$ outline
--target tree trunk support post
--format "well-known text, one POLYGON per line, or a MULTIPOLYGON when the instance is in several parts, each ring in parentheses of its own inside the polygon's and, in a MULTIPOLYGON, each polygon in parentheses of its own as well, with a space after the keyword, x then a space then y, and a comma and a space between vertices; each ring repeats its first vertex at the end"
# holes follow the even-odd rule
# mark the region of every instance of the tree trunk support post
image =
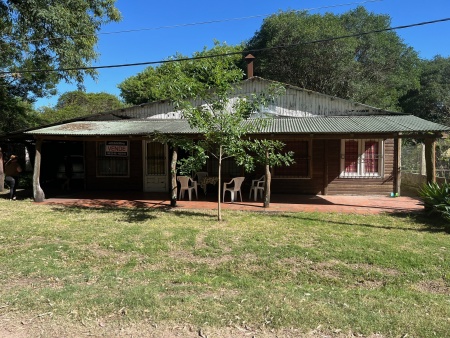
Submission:
POLYGON ((5 179, 3 163, 3 153, 1 147, 0 150, 0 192, 3 192, 4 188, 4 179, 5 179))
POLYGON ((176 166, 177 162, 178 152, 178 148, 174 146, 172 152, 171 167, 170 172, 171 170, 171 201, 170 203, 172 207, 176 207, 177 203, 177 174, 176 176, 177 170, 176 166))
POLYGON ((427 183, 435 183, 436 181, 436 172, 435 151, 436 139, 434 138, 426 138, 424 142, 425 144, 425 153, 426 169, 427 183))
MULTIPOLYGON (((271 179, 272 181, 269 160, 269 153, 266 149, 266 159, 265 172, 264 201, 264 208, 269 208, 270 204, 271 192, 271 179)), ((257 190, 253 193, 257 194, 257 190)))
POLYGON ((38 139, 36 142, 36 153, 34 166, 33 177, 33 193, 34 201, 37 202, 43 202, 45 198, 45 195, 40 185, 40 180, 39 182, 40 174, 41 162, 42 140, 43 139, 38 139))

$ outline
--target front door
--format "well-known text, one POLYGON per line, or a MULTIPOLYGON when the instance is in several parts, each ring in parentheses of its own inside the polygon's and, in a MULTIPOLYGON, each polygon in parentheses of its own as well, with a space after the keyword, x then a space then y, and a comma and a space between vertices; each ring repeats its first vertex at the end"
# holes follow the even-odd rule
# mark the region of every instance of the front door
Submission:
POLYGON ((157 142, 144 141, 144 147, 143 145, 144 153, 144 192, 167 192, 168 190, 168 152, 167 145, 157 142))

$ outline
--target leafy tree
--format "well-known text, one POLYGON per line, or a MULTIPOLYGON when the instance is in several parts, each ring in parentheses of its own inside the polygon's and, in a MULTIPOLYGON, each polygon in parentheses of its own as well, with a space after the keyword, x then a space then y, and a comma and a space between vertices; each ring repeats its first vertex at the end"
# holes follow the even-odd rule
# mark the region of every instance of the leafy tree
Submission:
POLYGON ((446 58, 437 55, 433 60, 426 60, 422 61, 420 80, 420 88, 411 90, 399 100, 401 106, 404 111, 435 122, 450 125, 450 57, 446 58))
POLYGON ((417 87, 419 58, 412 48, 406 46, 395 32, 387 31, 374 34, 367 34, 339 39, 330 39, 335 37, 353 35, 374 30, 382 30, 390 27, 390 16, 370 13, 362 7, 340 15, 328 13, 324 15, 315 14, 311 15, 306 12, 289 11, 275 14, 265 19, 259 31, 248 41, 246 48, 256 56, 255 65, 255 73, 266 78, 283 82, 331 95, 364 103, 386 109, 397 109, 397 99, 409 89, 417 87), (280 46, 287 46, 284 48, 276 48, 280 46))
POLYGON ((42 124, 42 120, 37 112, 33 108, 31 104, 25 101, 22 101, 16 97, 12 96, 6 89, 7 88, 1 86, 1 78, 0 80, 0 112, 1 116, 0 121, 0 133, 7 133, 32 127, 42 124))
MULTIPOLYGON (((215 71, 216 66, 228 71, 223 74, 226 81, 233 81, 237 78, 242 79, 243 73, 239 66, 243 57, 239 54, 224 58, 221 58, 220 62, 209 62, 205 59, 201 60, 189 60, 164 63, 156 68, 152 67, 148 67, 142 72, 134 76, 128 78, 118 85, 121 92, 121 96, 127 104, 138 104, 171 98, 177 100, 194 97, 196 93, 201 88, 205 86, 210 88, 216 86, 218 79, 210 76, 210 73, 215 71)), ((215 41, 214 47, 210 49, 204 48, 202 51, 194 53, 192 57, 197 58, 201 58, 209 56, 242 51, 243 46, 229 46, 215 41)), ((187 58, 185 55, 177 54, 167 60, 182 60, 187 58)))
POLYGON ((14 116, 16 108, 20 110, 21 101, 31 102, 36 98, 55 93, 55 86, 60 80, 75 81, 81 88, 85 74, 95 78, 95 70, 82 68, 88 66, 98 56, 94 48, 97 42, 96 34, 103 23, 120 20, 120 14, 114 6, 115 0, 29 0, 25 1, 11 0, 1 0, 0 5, 0 86, 4 92, 0 99, 9 110, 0 110, 0 120, 7 114, 14 116), (26 72, 26 70, 47 70, 47 72, 26 72))
POLYGON ((56 105, 55 108, 44 107, 41 112, 41 118, 45 120, 48 123, 53 123, 73 118, 85 116, 89 115, 121 108, 125 105, 114 95, 106 93, 86 93, 82 91, 72 91, 64 93, 60 96, 56 105))
POLYGON ((287 153, 281 153, 284 145, 281 141, 263 139, 243 142, 245 147, 252 154, 251 161, 264 166, 265 170, 264 199, 264 207, 269 207, 271 194, 271 169, 274 167, 283 165, 288 166, 294 163, 293 157, 294 153, 291 151, 287 153))
MULTIPOLYGON (((262 148, 255 145, 252 149, 252 144, 260 144, 258 140, 245 139, 246 135, 258 132, 268 123, 269 118, 256 118, 252 120, 248 120, 252 113, 258 112, 262 106, 266 105, 279 95, 281 88, 277 86, 270 89, 266 92, 232 99, 237 86, 238 77, 232 82, 227 82, 226 69, 216 68, 212 75, 216 80, 213 89, 207 86, 196 95, 201 98, 203 105, 194 104, 190 101, 179 101, 178 106, 182 109, 182 113, 192 127, 197 129, 203 138, 197 143, 209 156, 218 160, 218 221, 222 220, 221 209, 221 168, 223 160, 230 158, 234 158, 237 164, 245 167, 247 171, 253 170, 255 161, 246 149, 261 151, 262 148)), ((266 145, 274 141, 265 140, 266 145)), ((275 146, 267 148, 275 151, 275 146)), ((267 156, 265 151, 263 156, 267 156)), ((210 60, 207 62, 215 62, 210 60)))

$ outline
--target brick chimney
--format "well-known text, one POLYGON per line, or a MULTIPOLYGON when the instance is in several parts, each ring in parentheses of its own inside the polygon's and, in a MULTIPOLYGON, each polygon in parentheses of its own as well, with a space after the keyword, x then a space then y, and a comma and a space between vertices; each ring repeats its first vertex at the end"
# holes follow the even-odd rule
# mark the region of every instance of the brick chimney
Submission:
POLYGON ((248 54, 245 58, 245 59, 247 63, 247 77, 248 79, 253 77, 254 76, 253 71, 253 62, 255 58, 252 54, 248 54))

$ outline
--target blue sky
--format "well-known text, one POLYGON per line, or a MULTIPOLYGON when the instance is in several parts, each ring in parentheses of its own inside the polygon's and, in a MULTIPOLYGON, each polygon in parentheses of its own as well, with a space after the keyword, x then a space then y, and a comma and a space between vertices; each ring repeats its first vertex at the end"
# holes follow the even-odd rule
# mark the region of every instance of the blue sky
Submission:
MULTIPOLYGON (((188 56, 206 46, 211 48, 214 39, 231 44, 237 44, 252 37, 260 27, 265 17, 281 10, 310 10, 311 14, 329 12, 337 14, 351 10, 360 5, 377 14, 388 14, 391 18, 391 27, 441 19, 450 17, 450 0, 421 1, 417 0, 384 0, 368 2, 364 0, 240 0, 214 1, 199 0, 189 1, 183 0, 161 1, 137 0, 117 0, 116 5, 123 17, 121 22, 108 24, 102 28, 97 49, 100 54, 98 60, 92 64, 98 66, 145 62, 162 60, 179 52, 188 56), (133 32, 112 34, 110 33, 128 30, 141 30, 133 32), (215 23, 205 24, 209 21, 223 21, 215 23), (196 25, 183 25, 193 23, 205 23, 196 25)), ((445 57, 450 57, 450 21, 399 30, 397 32, 406 44, 414 48, 419 54, 421 58, 430 59, 439 54, 445 57)), ((86 77, 85 84, 87 92, 106 92, 119 96, 120 92, 116 85, 143 70, 145 66, 101 69, 96 81, 86 77)), ((58 95, 38 100, 34 107, 53 106, 61 93, 77 89, 75 85, 61 83, 58 87, 58 95)))

